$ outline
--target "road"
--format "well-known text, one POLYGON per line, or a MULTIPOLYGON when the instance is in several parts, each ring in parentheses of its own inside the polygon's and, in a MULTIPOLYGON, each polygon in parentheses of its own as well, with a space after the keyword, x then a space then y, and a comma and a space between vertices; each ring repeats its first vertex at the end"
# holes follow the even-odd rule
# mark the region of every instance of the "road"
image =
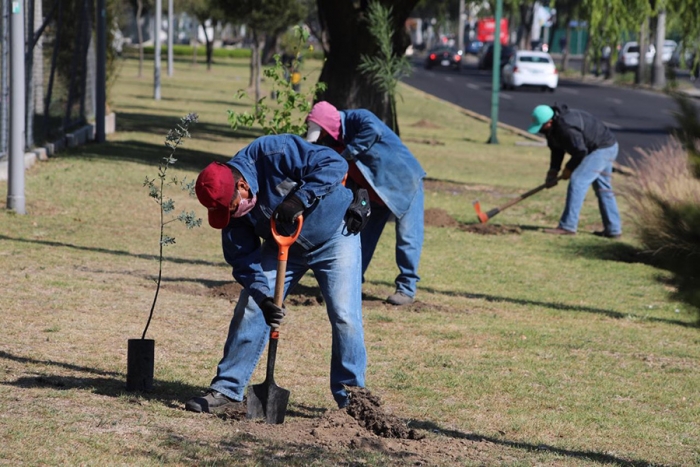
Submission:
MULTIPOLYGON (((677 108, 673 99, 663 94, 651 91, 629 89, 601 84, 587 83, 575 80, 560 79, 559 86, 553 94, 535 89, 526 89, 499 91, 498 121, 524 129, 529 126, 532 109, 539 104, 565 104, 570 107, 584 109, 603 120, 614 133, 620 145, 619 163, 626 165, 640 155, 635 148, 648 149, 658 147, 668 139, 670 128, 676 125, 672 114, 677 108)), ((464 108, 486 116, 491 117, 492 77, 490 71, 477 70, 475 62, 465 64, 460 72, 439 69, 425 70, 419 57, 414 57, 413 74, 402 81, 416 88, 464 108)), ((490 136, 485 133, 484 141, 490 136)))

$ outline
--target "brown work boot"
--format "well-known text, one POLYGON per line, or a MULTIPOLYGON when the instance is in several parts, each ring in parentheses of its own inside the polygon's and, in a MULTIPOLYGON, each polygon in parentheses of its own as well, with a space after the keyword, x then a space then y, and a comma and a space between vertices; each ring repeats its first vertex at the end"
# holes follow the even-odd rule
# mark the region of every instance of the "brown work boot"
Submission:
POLYGON ((621 238, 621 234, 611 234, 605 231, 595 231, 592 233, 596 236, 603 237, 616 240, 621 238))
POLYGON ((544 229, 543 232, 548 234, 559 235, 576 235, 576 232, 572 231, 571 231, 557 227, 558 228, 548 229, 544 229))
POLYGON ((210 413, 218 413, 234 407, 234 406, 242 404, 242 402, 231 399, 219 392, 211 389, 202 396, 194 397, 187 401, 185 407, 187 411, 210 413))
POLYGON ((407 305, 413 303, 414 298, 398 291, 386 298, 386 302, 392 305, 396 306, 400 306, 407 305))

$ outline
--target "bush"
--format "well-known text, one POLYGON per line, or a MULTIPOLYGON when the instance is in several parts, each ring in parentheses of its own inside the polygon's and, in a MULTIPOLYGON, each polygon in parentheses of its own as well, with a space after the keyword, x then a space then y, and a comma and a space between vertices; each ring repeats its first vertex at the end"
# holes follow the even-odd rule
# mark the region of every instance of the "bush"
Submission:
POLYGON ((624 194, 628 199, 633 221, 638 229, 642 245, 653 257, 657 264, 673 273, 673 282, 677 289, 676 298, 691 304, 698 310, 698 320, 700 324, 700 290, 697 286, 697 278, 700 278, 700 180, 697 179, 686 148, 679 140, 674 138, 657 150, 640 151, 642 158, 634 164, 637 179, 624 190, 624 194))
MULTIPOLYGON (((251 58, 251 50, 240 48, 236 49, 218 48, 213 49, 213 58, 251 58)), ((193 46, 187 45, 173 45, 173 56, 187 56, 191 57, 193 54, 193 46)), ((129 54, 138 54, 138 45, 132 45, 125 49, 125 52, 129 54)), ((198 57, 206 57, 206 47, 202 45, 197 48, 198 57)), ((144 55, 154 55, 154 46, 144 46, 144 55)), ((162 53, 161 57, 167 57, 167 45, 161 47, 162 53)))

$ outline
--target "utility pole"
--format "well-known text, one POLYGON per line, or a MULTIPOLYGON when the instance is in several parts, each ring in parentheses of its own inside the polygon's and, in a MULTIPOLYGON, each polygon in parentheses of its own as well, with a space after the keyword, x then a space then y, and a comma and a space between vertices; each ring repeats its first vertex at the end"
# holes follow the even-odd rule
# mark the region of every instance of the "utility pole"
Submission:
POLYGON ((26 214, 25 205, 25 169, 24 158, 25 136, 25 33, 23 7, 23 0, 11 0, 10 24, 10 126, 8 172, 8 190, 7 207, 19 214, 26 214))
POLYGON ((154 99, 158 101, 161 99, 161 46, 160 35, 162 20, 162 0, 156 0, 156 7, 154 25, 154 99))
POLYGON ((168 63, 168 73, 167 71, 169 77, 173 75, 173 44, 174 24, 173 19, 174 15, 173 8, 173 0, 168 0, 168 53, 167 57, 168 63))
POLYGON ((500 34, 501 30, 502 4, 502 0, 497 0, 496 4, 494 37, 493 46, 492 82, 491 111, 491 132, 488 144, 499 144, 497 136, 498 115, 500 82, 500 68, 501 46, 500 34))
POLYGON ((105 0, 97 0, 96 7, 97 7, 96 30, 96 88, 95 119, 96 123, 95 128, 95 141, 102 144, 106 139, 105 118, 106 108, 106 11, 105 0))

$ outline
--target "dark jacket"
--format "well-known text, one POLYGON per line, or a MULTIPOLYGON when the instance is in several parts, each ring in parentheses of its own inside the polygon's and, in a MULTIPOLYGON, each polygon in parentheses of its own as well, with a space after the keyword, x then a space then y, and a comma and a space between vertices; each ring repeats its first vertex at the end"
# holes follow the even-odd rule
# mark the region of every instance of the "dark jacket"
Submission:
POLYGON ((554 106, 555 115, 551 129, 546 136, 548 146, 551 151, 550 170, 559 172, 565 153, 569 153, 571 158, 565 167, 572 171, 578 166, 584 157, 596 150, 613 146, 617 143, 614 136, 604 123, 586 111, 575 109, 569 109, 566 105, 559 107, 554 106))

